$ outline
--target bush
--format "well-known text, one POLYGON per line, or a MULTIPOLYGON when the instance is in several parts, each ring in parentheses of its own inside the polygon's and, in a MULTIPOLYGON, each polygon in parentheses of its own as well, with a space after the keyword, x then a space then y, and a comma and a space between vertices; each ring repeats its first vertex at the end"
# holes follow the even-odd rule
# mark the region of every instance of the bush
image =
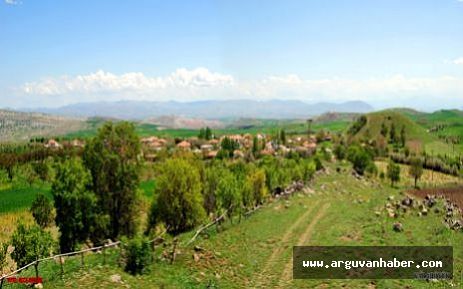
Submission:
POLYGON ((244 206, 250 207, 251 205, 255 206, 263 203, 264 200, 268 193, 266 185, 266 180, 265 171, 261 169, 255 169, 247 176, 246 181, 246 188, 249 194, 243 194, 249 198, 243 199, 244 206), (250 199, 253 202, 249 202, 250 199))
POLYGON ((357 145, 352 145, 354 146, 349 147, 347 154, 347 159, 353 164, 353 168, 359 175, 363 175, 368 166, 370 166, 373 161, 372 157, 364 148, 357 145))
POLYGON ((133 275, 142 274, 147 271, 147 267, 152 263, 152 250, 150 245, 146 237, 141 236, 137 236, 129 240, 123 238, 123 252, 122 250, 124 265, 124 270, 129 273, 133 275))
POLYGON ((54 217, 53 214, 53 207, 51 202, 46 196, 42 194, 38 194, 32 204, 30 210, 37 224, 42 228, 44 228, 48 226, 52 223, 54 217))
POLYGON ((11 240, 11 244, 14 248, 14 250, 11 254, 11 258, 15 261, 18 267, 22 267, 32 262, 42 258, 50 256, 51 250, 52 252, 53 240, 51 234, 41 229, 38 225, 33 225, 27 228, 24 224, 20 223, 13 234, 11 240))

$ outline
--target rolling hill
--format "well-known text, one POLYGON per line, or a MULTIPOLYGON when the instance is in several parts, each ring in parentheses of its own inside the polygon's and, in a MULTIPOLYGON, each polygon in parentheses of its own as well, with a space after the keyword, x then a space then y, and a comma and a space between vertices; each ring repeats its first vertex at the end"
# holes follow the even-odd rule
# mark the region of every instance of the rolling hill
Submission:
MULTIPOLYGON (((412 110, 394 109, 393 109, 365 114, 366 122, 359 130, 352 135, 353 139, 377 139, 380 135, 381 127, 383 122, 389 130, 393 123, 398 134, 403 126, 406 133, 407 144, 413 151, 420 151, 424 150, 429 151, 433 151, 437 153, 451 153, 452 151, 451 146, 443 141, 436 135, 430 132, 428 128, 418 122, 418 118, 428 114, 417 112, 412 110)), ((444 119, 449 118, 446 115, 444 119)))
POLYGON ((86 123, 83 119, 49 115, 40 113, 36 113, 20 112, 8 110, 0 110, 0 142, 21 141, 26 141, 33 137, 42 137, 58 135, 63 135, 72 132, 81 130, 85 128, 86 123))

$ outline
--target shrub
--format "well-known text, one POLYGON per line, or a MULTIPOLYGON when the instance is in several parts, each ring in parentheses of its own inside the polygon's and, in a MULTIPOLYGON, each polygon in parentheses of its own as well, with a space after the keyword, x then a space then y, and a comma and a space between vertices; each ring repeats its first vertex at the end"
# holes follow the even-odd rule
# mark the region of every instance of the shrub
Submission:
POLYGON ((124 266, 124 270, 129 273, 133 275, 142 274, 147 271, 147 267, 152 263, 152 249, 146 237, 141 236, 137 236, 128 240, 124 238, 122 243, 124 244, 122 252, 123 256, 124 266))
POLYGON ((354 146, 349 147, 347 154, 347 158, 353 165, 354 170, 360 175, 363 175, 366 169, 372 162, 372 156, 363 148, 357 145, 352 145, 354 146))
POLYGON ((41 258, 48 257, 52 250, 53 241, 50 233, 43 230, 37 225, 33 225, 27 228, 24 224, 20 223, 13 234, 11 240, 11 245, 14 246, 14 250, 11 254, 11 258, 15 261, 18 267, 22 267, 41 258))

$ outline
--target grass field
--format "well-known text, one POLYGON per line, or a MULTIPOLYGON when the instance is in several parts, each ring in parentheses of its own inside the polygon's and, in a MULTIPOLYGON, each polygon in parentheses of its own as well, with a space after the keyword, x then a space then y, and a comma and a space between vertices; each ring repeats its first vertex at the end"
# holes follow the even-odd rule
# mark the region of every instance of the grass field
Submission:
MULTIPOLYGON (((260 133, 271 134, 275 134, 281 129, 285 129, 288 134, 305 134, 307 131, 307 125, 305 120, 261 120, 253 119, 251 120, 231 121, 231 123, 224 128, 212 130, 218 136, 228 134, 243 134, 247 133, 254 134, 260 133)), ((136 131, 140 137, 152 136, 156 136, 172 138, 185 138, 198 136, 199 130, 193 129, 159 129, 157 125, 142 123, 135 123, 136 131)), ((351 121, 345 118, 339 118, 341 119, 314 121, 312 128, 314 130, 322 129, 333 132, 343 132, 349 125, 351 121)), ((104 119, 88 119, 86 128, 82 130, 66 134, 62 138, 69 139, 79 138, 82 139, 89 138, 95 135, 99 127, 103 124, 104 119)))
MULTIPOLYGON (((86 256, 86 267, 80 269, 80 257, 75 257, 66 261, 64 278, 59 278, 59 265, 53 262, 41 266, 41 274, 45 279, 45 288, 223 288, 445 288, 449 287, 461 288, 461 279, 463 267, 463 234, 446 228, 442 223, 443 213, 432 213, 427 216, 421 217, 412 212, 401 215, 399 219, 389 218, 383 209, 389 196, 393 196, 397 199, 403 197, 402 191, 376 181, 359 180, 352 176, 348 167, 344 166, 339 174, 332 165, 326 173, 317 175, 312 185, 313 193, 295 195, 287 200, 281 199, 273 202, 242 221, 240 225, 227 223, 219 234, 214 227, 208 231, 208 235, 200 238, 193 244, 180 246, 178 257, 173 265, 158 257, 150 269, 150 273, 139 276, 132 276, 125 273, 116 265, 118 253, 114 250, 108 258, 107 265, 103 266, 102 254, 94 254, 86 256), (453 245, 455 261, 454 280, 433 282, 408 280, 291 280, 291 254, 292 246, 297 244, 317 245, 453 245), (392 230, 393 223, 398 221, 403 224, 404 232, 397 233, 392 230), (122 284, 110 281, 111 274, 119 274, 122 278, 122 284), (205 250, 197 254, 196 262, 193 258, 193 246, 199 246, 205 250)), ((181 245, 190 238, 194 232, 179 235, 181 245)), ((157 249, 156 256, 160 256, 163 246, 157 249)), ((23 272, 26 276, 32 272, 23 272)))

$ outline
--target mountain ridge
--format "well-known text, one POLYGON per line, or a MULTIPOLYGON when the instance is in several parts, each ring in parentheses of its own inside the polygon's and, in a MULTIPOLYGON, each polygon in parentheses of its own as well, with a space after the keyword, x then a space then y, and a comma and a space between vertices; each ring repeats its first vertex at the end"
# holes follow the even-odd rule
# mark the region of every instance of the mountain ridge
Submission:
POLYGON ((158 117, 168 115, 175 115, 183 117, 194 118, 214 119, 247 117, 256 118, 271 118, 280 119, 303 118, 319 115, 328 112, 341 112, 364 113, 370 112, 374 110, 372 106, 365 102, 361 101, 349 101, 341 103, 320 102, 312 104, 307 103, 297 100, 270 100, 262 101, 244 99, 240 100, 208 100, 189 102, 185 102, 169 101, 165 102, 147 101, 134 101, 126 100, 114 102, 96 102, 78 103, 55 108, 47 108, 27 109, 29 111, 68 116, 79 117, 111 117, 132 120, 142 120, 147 118, 158 117))

